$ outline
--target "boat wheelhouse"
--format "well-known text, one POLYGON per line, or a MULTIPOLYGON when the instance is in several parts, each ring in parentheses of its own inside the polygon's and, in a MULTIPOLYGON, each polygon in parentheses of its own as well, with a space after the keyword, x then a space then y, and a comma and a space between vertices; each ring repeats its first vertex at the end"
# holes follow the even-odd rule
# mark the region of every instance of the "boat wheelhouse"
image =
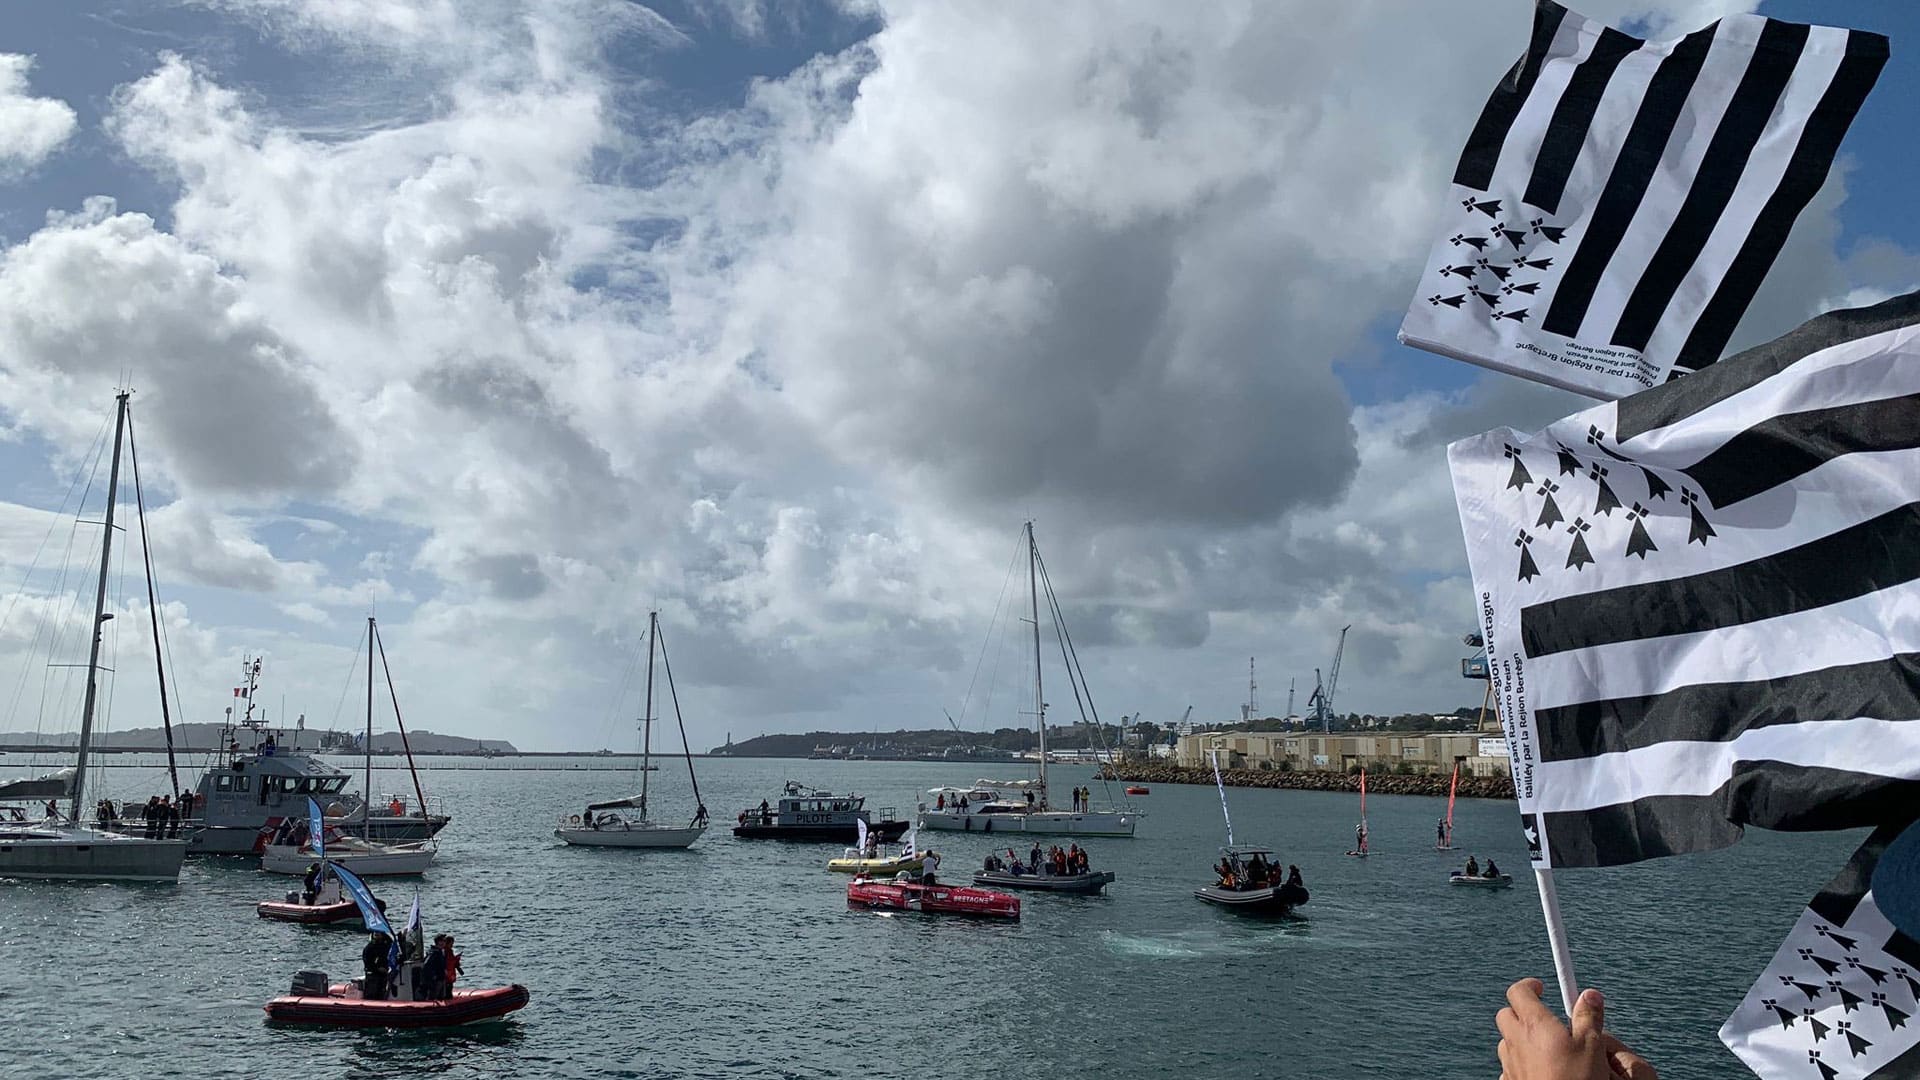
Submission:
POLYGON ((865 807, 865 797, 853 794, 837 795, 827 791, 810 788, 795 781, 788 781, 783 794, 775 804, 762 803, 739 813, 733 835, 745 839, 776 839, 809 842, 856 843, 859 837, 861 822, 865 823, 870 834, 880 842, 890 842, 903 836, 910 825, 907 821, 893 819, 893 808, 880 808, 878 822, 865 807))

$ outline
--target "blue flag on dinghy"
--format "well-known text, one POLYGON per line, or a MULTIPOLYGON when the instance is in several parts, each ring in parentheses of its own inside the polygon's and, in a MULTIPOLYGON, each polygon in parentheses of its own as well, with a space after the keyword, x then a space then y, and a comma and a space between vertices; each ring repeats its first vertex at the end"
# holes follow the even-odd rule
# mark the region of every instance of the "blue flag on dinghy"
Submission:
POLYGON ((1537 0, 1529 47, 1487 100, 1454 170, 1431 255, 1398 337, 1414 347, 1605 399, 1619 398, 1716 362, 1796 221, 1822 184, 1847 130, 1890 54, 1882 35, 1734 13, 1677 40, 1653 41, 1633 37, 1546 0, 1537 0))
POLYGON ((367 885, 357 874, 343 866, 335 864, 333 871, 347 894, 355 903, 360 912, 365 926, 371 932, 381 932, 392 936, 392 929, 367 885))
POLYGON ((320 808, 317 803, 311 796, 307 800, 309 807, 309 826, 311 837, 311 846, 315 854, 324 858, 324 819, 320 808))

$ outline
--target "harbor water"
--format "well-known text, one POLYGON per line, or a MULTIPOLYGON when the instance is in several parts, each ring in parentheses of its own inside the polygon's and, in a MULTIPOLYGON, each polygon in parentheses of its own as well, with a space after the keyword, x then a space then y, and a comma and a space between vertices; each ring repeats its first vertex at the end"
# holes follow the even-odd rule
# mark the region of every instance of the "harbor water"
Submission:
MULTIPOLYGON (((1225 835, 1213 788, 1155 786, 1136 839, 1089 841, 1094 866, 1120 876, 1104 898, 1026 895, 1017 925, 849 911, 844 878, 822 868, 837 847, 734 840, 733 816, 795 779, 908 812, 929 787, 971 781, 993 766, 710 759, 697 766, 714 827, 688 852, 568 849, 550 837, 559 816, 633 788, 631 772, 514 769, 515 759, 437 761, 482 768, 424 768, 424 785, 455 817, 425 879, 376 879, 374 888, 399 915, 419 890, 429 931, 455 933, 470 987, 517 981, 532 989, 532 1003, 505 1023, 436 1033, 286 1030, 265 1025, 260 1007, 304 968, 357 976, 361 933, 260 921, 252 906, 295 885, 232 858, 191 859, 177 886, 0 883, 0 1077, 891 1077, 895 1076, 1481 1078, 1497 1075, 1493 1015, 1513 978, 1553 973, 1512 803, 1462 801, 1451 855, 1431 848, 1444 799, 1372 796, 1367 806, 1375 855, 1348 858, 1359 801, 1351 794, 1229 789, 1235 839, 1267 846, 1301 869, 1314 898, 1297 919, 1255 922, 1193 900, 1225 835), (1445 874, 1472 853, 1516 875, 1511 891, 1449 888, 1445 874)), ((1581 982, 1607 992, 1611 1027, 1673 1080, 1742 1075, 1714 1034, 1816 889, 1844 863, 1858 836, 1754 834, 1730 851, 1604 871, 1561 871, 1559 886, 1581 982)), ((969 876, 991 845, 985 836, 930 832, 948 881, 969 876)), ((684 770, 669 759, 651 780, 654 816, 677 821, 693 811, 684 770)), ((162 770, 105 769, 104 794, 141 798, 167 788, 162 770)), ((388 763, 375 777, 375 791, 409 791, 411 783, 388 763)), ((1061 767, 1050 778, 1061 796, 1091 770, 1061 767)))

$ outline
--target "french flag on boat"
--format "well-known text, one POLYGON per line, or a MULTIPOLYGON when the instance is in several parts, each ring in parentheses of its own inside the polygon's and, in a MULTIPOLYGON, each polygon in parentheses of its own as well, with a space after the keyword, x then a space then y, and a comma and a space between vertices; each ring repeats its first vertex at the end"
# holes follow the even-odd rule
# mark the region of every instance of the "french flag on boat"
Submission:
POLYGON ((1570 416, 1532 435, 1502 429, 1452 444, 1449 456, 1496 696, 1535 866, 1605 866, 1732 845, 1747 825, 1786 830, 1837 830, 1906 821, 1920 803, 1920 292, 1865 308, 1824 314, 1782 337, 1678 381, 1570 416))
POLYGON ((1804 207, 1821 186, 1851 122, 1889 56, 1884 36, 1737 13, 1675 40, 1647 42, 1588 19, 1549 0, 1537 0, 1528 50, 1496 86, 1467 140, 1444 202, 1438 236, 1399 336, 1408 345, 1604 399, 1620 398, 1717 361, 1804 207))

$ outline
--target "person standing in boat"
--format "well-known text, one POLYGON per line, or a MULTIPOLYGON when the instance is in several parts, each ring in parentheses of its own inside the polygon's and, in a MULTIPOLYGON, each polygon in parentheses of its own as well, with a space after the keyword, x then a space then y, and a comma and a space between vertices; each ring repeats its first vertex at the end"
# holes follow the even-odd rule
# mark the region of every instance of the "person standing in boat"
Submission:
POLYGON ((444 976, 442 984, 446 997, 452 998, 454 990, 454 985, 463 970, 461 956, 454 951, 454 936, 450 934, 441 935, 444 959, 444 976))
POLYGON ((416 987, 416 997, 425 1000, 440 1000, 448 997, 445 981, 447 967, 444 943, 445 935, 437 934, 433 937, 431 947, 425 952, 420 973, 420 980, 416 987))
POLYGON ((320 889, 321 877, 321 868, 319 862, 308 864, 303 875, 302 905, 311 906, 315 904, 320 889))
POLYGON ((362 997, 367 1000, 385 1000, 388 996, 388 984, 391 973, 389 967, 389 955, 393 942, 387 934, 374 930, 362 952, 364 975, 362 983, 362 997))

